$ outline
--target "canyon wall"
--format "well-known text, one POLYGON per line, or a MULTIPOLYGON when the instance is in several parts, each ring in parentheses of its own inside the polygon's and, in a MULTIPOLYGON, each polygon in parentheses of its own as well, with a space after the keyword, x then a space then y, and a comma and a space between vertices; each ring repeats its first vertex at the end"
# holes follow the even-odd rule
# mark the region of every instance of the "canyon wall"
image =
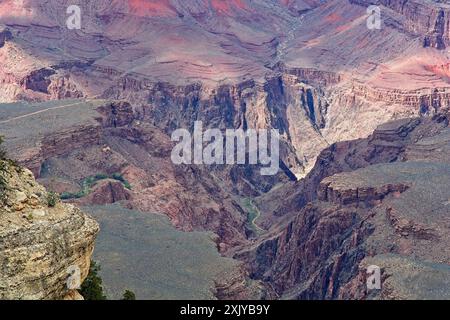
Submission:
POLYGON ((350 2, 368 7, 373 4, 377 5, 381 5, 394 11, 406 19, 406 23, 404 25, 409 32, 425 35, 423 38, 423 43, 424 47, 432 47, 438 49, 444 49, 449 45, 450 39, 450 31, 448 27, 449 23, 450 6, 447 2, 433 1, 424 1, 410 0, 406 1, 396 0, 380 0, 376 1, 356 0, 350 0, 350 2))
MULTIPOLYGON (((444 186, 448 181, 448 158, 438 155, 448 151, 449 113, 436 115, 431 119, 409 119, 389 123, 381 126, 367 139, 338 143, 323 151, 319 157, 315 167, 305 179, 282 190, 284 203, 272 212, 281 215, 271 233, 265 235, 255 250, 237 253, 237 257, 248 261, 251 268, 252 277, 263 280, 282 297, 300 299, 408 299, 412 297, 429 299, 437 291, 441 297, 450 295, 445 283, 431 280, 445 276, 438 270, 449 270, 445 266, 450 258, 445 248, 448 240, 448 193, 444 186), (366 288, 364 270, 374 260, 382 270, 383 289, 372 292, 366 288), (422 286, 419 291, 409 285, 418 281, 422 286), (408 269, 408 265, 417 265, 416 271, 408 269)), ((267 201, 275 201, 268 195, 267 201)))

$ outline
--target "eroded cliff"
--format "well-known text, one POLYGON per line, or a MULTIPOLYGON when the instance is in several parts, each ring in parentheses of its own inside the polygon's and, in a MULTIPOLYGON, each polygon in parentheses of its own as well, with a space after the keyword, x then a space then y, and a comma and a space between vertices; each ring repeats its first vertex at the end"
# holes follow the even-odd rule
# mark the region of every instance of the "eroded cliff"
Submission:
POLYGON ((99 230, 98 224, 91 218, 72 205, 59 202, 53 203, 44 187, 37 184, 31 172, 8 161, 0 160, 0 177, 2 192, 2 203, 0 209, 0 299, 50 299, 83 299, 76 290, 77 283, 81 283, 88 274, 91 256, 93 251, 95 238, 99 230))
POLYGON ((273 224, 271 231, 249 251, 239 252, 237 256, 248 261, 254 278, 262 279, 282 297, 300 299, 428 299, 449 297, 448 281, 450 256, 448 250, 449 232, 450 194, 447 187, 449 180, 449 113, 443 113, 428 119, 406 119, 382 125, 367 139, 337 143, 322 152, 315 167, 305 179, 281 190, 284 202, 272 209, 266 202, 280 202, 273 199, 276 194, 268 195, 259 202, 261 210, 267 210, 260 221, 262 225, 273 224), (382 290, 369 290, 366 285, 368 265, 375 265, 381 268, 382 290))

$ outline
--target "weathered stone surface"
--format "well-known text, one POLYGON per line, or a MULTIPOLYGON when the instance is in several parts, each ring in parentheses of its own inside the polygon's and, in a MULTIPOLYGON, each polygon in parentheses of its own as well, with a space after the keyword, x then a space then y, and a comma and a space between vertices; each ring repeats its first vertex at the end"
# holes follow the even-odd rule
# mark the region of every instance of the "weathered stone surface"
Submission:
MULTIPOLYGON (((22 169, 7 163, 5 171, 0 172, 6 180, 8 188, 3 205, 0 209, 0 299, 81 299, 80 295, 72 288, 68 288, 67 281, 70 275, 70 268, 80 268, 80 281, 84 280, 87 275, 95 238, 99 229, 98 224, 91 218, 72 205, 57 203, 55 207, 47 207, 47 191, 41 186, 36 183, 32 174, 28 169, 22 169), (18 200, 35 199, 36 201, 25 203, 20 211, 11 210, 18 200)), ((2 161, 2 165, 7 162, 2 161)))

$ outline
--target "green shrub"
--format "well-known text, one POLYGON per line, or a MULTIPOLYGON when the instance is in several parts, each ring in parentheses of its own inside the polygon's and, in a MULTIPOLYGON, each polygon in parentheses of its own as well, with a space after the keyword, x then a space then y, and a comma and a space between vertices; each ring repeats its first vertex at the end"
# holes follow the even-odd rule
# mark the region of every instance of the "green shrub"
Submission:
POLYGON ((96 174, 94 177, 94 178, 96 181, 101 180, 107 179, 108 177, 108 175, 104 174, 96 174))
POLYGON ((0 160, 6 160, 6 152, 3 147, 2 145, 3 145, 4 140, 3 136, 0 136, 0 160))
POLYGON ((66 192, 61 193, 60 198, 62 200, 78 199, 83 197, 85 194, 83 190, 80 190, 80 191, 76 193, 66 192))
POLYGON ((63 200, 67 200, 72 199, 72 193, 64 192, 60 194, 60 199, 63 200))
POLYGON ((62 200, 78 199, 88 195, 90 193, 91 189, 98 181, 111 178, 112 179, 119 181, 123 184, 125 188, 131 190, 131 186, 129 182, 119 173, 115 173, 111 175, 101 173, 93 176, 88 177, 82 180, 81 185, 81 190, 75 193, 69 192, 65 192, 61 193, 60 198, 62 200))
POLYGON ((123 184, 125 187, 126 188, 130 190, 131 190, 131 186, 128 181, 124 181, 126 182, 123 182, 123 184))
POLYGON ((107 298, 103 291, 102 280, 98 273, 101 269, 100 265, 95 262, 96 261, 91 261, 89 272, 87 277, 81 286, 80 293, 84 298, 86 300, 106 300, 107 298))
POLYGON ((88 188, 94 184, 96 182, 95 177, 88 177, 84 179, 82 183, 83 188, 88 188))
POLYGON ((123 296, 121 300, 136 300, 136 296, 135 293, 129 290, 125 290, 125 293, 124 291, 123 296))
POLYGON ((51 191, 47 193, 47 203, 49 207, 55 207, 57 203, 60 199, 60 197, 58 193, 51 191))
POLYGON ((131 190, 131 186, 127 180, 119 173, 115 173, 111 176, 112 178, 113 179, 119 181, 128 189, 131 190))

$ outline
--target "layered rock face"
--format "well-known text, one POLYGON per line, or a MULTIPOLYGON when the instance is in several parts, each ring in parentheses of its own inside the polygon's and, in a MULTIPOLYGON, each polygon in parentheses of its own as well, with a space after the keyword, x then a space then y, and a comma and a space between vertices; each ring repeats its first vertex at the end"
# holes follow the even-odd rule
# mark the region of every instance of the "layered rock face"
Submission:
MULTIPOLYGON (((242 252, 237 255, 250 262, 253 277, 265 280, 281 297, 303 299, 419 299, 448 298, 450 294, 446 280, 450 271, 448 267, 450 256, 446 248, 448 243, 449 203, 450 194, 446 186, 449 180, 449 113, 437 115, 431 119, 409 119, 386 124, 380 127, 368 139, 338 143, 322 152, 315 167, 306 179, 281 191, 287 201, 282 205, 272 209, 272 215, 282 217, 265 219, 279 225, 252 251, 242 252), (381 268, 382 290, 369 290, 366 285, 367 269, 371 264, 381 268)), ((273 195, 267 195, 269 202, 273 195)))
POLYGON ((382 30, 368 30, 366 7, 372 3, 364 1, 241 1, 228 3, 195 1, 78 1, 82 14, 80 31, 67 29, 67 7, 75 3, 64 1, 24 1, 20 7, 13 1, 4 1, 0 8, 0 22, 3 26, 0 55, 4 62, 0 72, 2 90, 1 101, 62 99, 100 97, 125 100, 138 110, 142 118, 168 133, 179 127, 191 128, 194 120, 203 120, 207 127, 263 128, 275 127, 283 134, 283 163, 298 177, 304 176, 313 166, 318 152, 333 142, 367 136, 380 124, 392 119, 418 114, 432 114, 449 106, 448 68, 445 54, 437 48, 446 43, 448 35, 441 30, 447 19, 446 4, 429 1, 423 4, 414 2, 380 1, 383 23, 382 30), (433 40, 424 48, 427 37, 433 40))
POLYGON ((373 1, 357 0, 351 0, 352 3, 363 5, 367 7, 373 4, 380 4, 392 10, 408 20, 406 26, 409 31, 418 34, 424 34, 423 43, 424 47, 433 47, 439 49, 444 49, 449 45, 450 35, 447 27, 449 21, 450 7, 448 2, 444 1, 400 1, 382 0, 374 2, 373 1))
POLYGON ((5 120, 0 124, 5 135, 5 145, 11 156, 30 169, 44 185, 66 196, 66 200, 79 205, 121 203, 126 207, 149 212, 165 213, 176 226, 185 231, 200 230, 215 231, 219 236, 217 245, 224 252, 232 246, 246 242, 248 233, 246 225, 247 215, 239 200, 243 197, 258 195, 270 189, 276 184, 290 179, 284 172, 265 178, 259 174, 260 166, 215 166, 175 165, 171 160, 171 151, 174 145, 166 133, 141 119, 140 113, 126 101, 94 101, 59 102, 51 106, 45 103, 37 106, 34 112, 29 113, 29 106, 21 104, 11 105, 5 120))
MULTIPOLYGON (((252 80, 236 84, 225 84, 215 88, 200 84, 189 86, 176 86, 165 83, 152 84, 138 78, 128 79, 119 86, 111 88, 104 94, 105 98, 111 99, 132 100, 137 104, 136 111, 141 121, 148 122, 169 134, 178 128, 192 129, 194 121, 202 121, 205 128, 218 128, 224 130, 228 128, 254 129, 277 128, 282 138, 281 152, 282 160, 289 169, 297 174, 303 174, 306 168, 313 165, 315 156, 328 144, 319 131, 325 127, 325 118, 329 102, 324 92, 318 85, 322 80, 322 75, 313 73, 304 78, 289 74, 271 78, 262 84, 252 80)), ((326 79, 323 84, 327 84, 326 79)))
POLYGON ((49 206, 47 190, 35 181, 32 173, 27 169, 18 167, 7 161, 1 160, 2 194, 2 205, 0 211, 0 264, 2 268, 0 276, 0 299, 7 299, 33 300, 42 299, 50 300, 59 299, 83 299, 76 290, 76 283, 81 284, 88 274, 91 256, 93 251, 95 238, 99 230, 98 224, 91 218, 70 204, 57 203, 53 206, 49 206), (71 285, 72 276, 75 286, 71 285))
MULTIPOLYGON (((6 137, 8 151, 47 186, 66 195, 67 201, 83 205, 119 202, 127 208, 164 213, 183 231, 206 230, 217 233, 217 246, 222 253, 238 257, 249 263, 250 276, 267 282, 267 297, 312 298, 372 298, 361 286, 365 265, 371 261, 385 261, 386 286, 392 288, 376 297, 413 297, 398 286, 405 279, 392 274, 404 259, 410 261, 408 270, 442 264, 435 253, 423 250, 430 243, 445 251, 446 238, 444 205, 428 220, 419 215, 434 209, 428 206, 417 212, 411 209, 419 198, 427 205, 434 201, 445 204, 446 193, 424 199, 420 197, 430 185, 415 180, 432 180, 445 190, 446 167, 448 146, 445 134, 450 97, 450 71, 445 48, 448 44, 448 3, 441 1, 379 1, 383 28, 372 30, 367 27, 367 7, 374 3, 362 0, 286 1, 259 0, 225 1, 170 0, 90 1, 1 1, 0 5, 0 102, 30 101, 1 106, 0 129, 6 137), (257 166, 179 166, 172 164, 170 134, 177 128, 193 129, 194 121, 203 121, 205 128, 276 128, 282 135, 280 173, 272 177, 260 177, 257 166), (74 3, 81 7, 81 29, 68 29, 66 8, 74 3), (381 123, 406 118, 415 120, 400 120, 378 128, 381 123), (389 248, 381 239, 393 240, 389 248), (409 260, 415 254, 419 261, 409 260), (304 180, 293 182, 295 176, 304 180)), ((234 283, 218 283, 220 297, 243 296, 240 287, 247 272, 237 272, 234 283)))

